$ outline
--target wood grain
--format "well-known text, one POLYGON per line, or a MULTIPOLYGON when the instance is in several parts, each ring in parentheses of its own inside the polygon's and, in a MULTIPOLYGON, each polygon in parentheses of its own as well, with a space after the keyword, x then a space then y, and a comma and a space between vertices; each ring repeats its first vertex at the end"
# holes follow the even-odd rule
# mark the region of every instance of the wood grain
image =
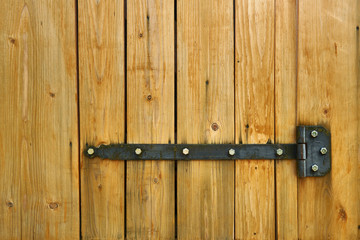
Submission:
MULTIPOLYGON (((290 0, 276 0, 275 45, 275 138, 276 143, 296 143, 296 82, 297 56, 296 45, 297 31, 296 27, 297 21, 297 8, 296 1, 290 0)), ((292 160, 280 160, 276 162, 276 193, 277 235, 278 239, 298 239, 297 204, 297 176, 296 161, 292 160)))
MULTIPOLYGON (((123 0, 115 1, 107 1, 79 0, 79 30, 78 34, 79 44, 79 63, 80 119, 81 147, 83 151, 87 144, 94 145, 124 142, 125 134, 125 127, 124 62, 125 58, 124 49, 124 4, 123 0)), ((81 153, 81 231, 83 239, 124 239, 125 202, 124 177, 125 170, 123 161, 114 161, 95 159, 88 159, 81 153)))
POLYGON ((359 149, 358 121, 358 110, 359 100, 357 68, 357 45, 356 28, 359 13, 355 1, 348 0, 342 1, 329 1, 323 0, 314 2, 307 0, 299 2, 298 76, 297 97, 297 116, 299 124, 322 124, 332 131, 332 168, 330 174, 321 178, 307 178, 299 180, 298 200, 299 234, 299 239, 356 239, 358 231, 357 221, 358 221, 357 211, 359 200, 357 193, 358 186, 356 180, 358 174, 357 169, 359 149))
MULTIPOLYGON (((174 78, 175 72, 174 64, 175 60, 174 51, 174 2, 157 0, 135 0, 127 2, 127 129, 128 143, 174 143, 175 106, 174 101, 174 78)), ((127 165, 126 194, 126 230, 128 239, 175 239, 175 163, 171 161, 128 161, 127 165)))
MULTIPOLYGON (((357 66, 356 69, 356 75, 358 83, 357 86, 358 88, 357 92, 360 93, 360 14, 357 14, 356 36, 356 51, 357 49, 356 62, 357 66)), ((358 191, 357 199, 358 219, 358 232, 357 239, 360 239, 360 187, 357 187, 358 191)), ((357 109, 357 113, 358 115, 357 119, 358 139, 360 138, 360 104, 357 104, 358 108, 357 109)), ((358 186, 360 186, 360 154, 358 154, 358 166, 357 170, 358 182, 358 186)), ((357 4, 357 12, 360 12, 360 4, 357 4)), ((359 139, 357 148, 358 148, 360 152, 360 141, 359 139)))
POLYGON ((0 94, 1 106, 0 127, 0 239, 73 239, 79 237, 79 207, 78 148, 76 71, 76 52, 75 1, 59 1, 53 2, 41 1, 2 1, 0 13, 2 17, 0 24, 0 55, 1 59, 0 70, 1 83, 0 94))
MULTIPOLYGON (((236 142, 257 144, 261 143, 274 142, 274 1, 266 0, 257 1, 237 0, 235 7, 235 87, 236 142)), ((236 165, 235 214, 235 239, 275 239, 274 161, 268 160, 237 160, 236 165)))
MULTIPOLYGON (((215 0, 207 1, 203 0, 183 1, 177 0, 177 7, 177 111, 178 143, 234 143, 234 57, 233 0, 215 0)), ((178 239, 234 239, 234 161, 184 161, 178 163, 177 211, 178 217, 178 239)))

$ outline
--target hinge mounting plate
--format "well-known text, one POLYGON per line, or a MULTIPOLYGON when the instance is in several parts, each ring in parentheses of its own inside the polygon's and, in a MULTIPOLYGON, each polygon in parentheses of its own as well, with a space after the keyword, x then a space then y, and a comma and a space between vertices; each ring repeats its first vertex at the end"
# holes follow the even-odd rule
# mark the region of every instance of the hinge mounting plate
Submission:
POLYGON ((88 158, 98 157, 103 159, 118 160, 173 160, 177 161, 200 160, 223 160, 227 161, 231 160, 272 159, 279 160, 292 159, 297 161, 297 169, 299 177, 317 177, 326 175, 331 169, 331 143, 330 132, 322 126, 297 126, 297 143, 291 144, 119 144, 101 145, 97 147, 86 145, 84 153, 88 158))

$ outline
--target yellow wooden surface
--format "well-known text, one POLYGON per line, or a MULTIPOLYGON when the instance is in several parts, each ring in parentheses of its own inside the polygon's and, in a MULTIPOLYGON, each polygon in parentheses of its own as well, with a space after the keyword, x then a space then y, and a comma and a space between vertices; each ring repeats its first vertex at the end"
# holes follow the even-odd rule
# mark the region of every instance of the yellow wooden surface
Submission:
MULTIPOLYGON (((357 53, 355 58, 356 60, 356 79, 357 77, 359 83, 360 79, 360 14, 357 14, 356 35, 356 47, 357 53)), ((357 109, 357 122, 358 136, 357 134, 358 142, 357 148, 359 152, 360 150, 360 104, 357 104, 358 108, 357 109)), ((358 232, 357 239, 360 239, 360 187, 357 187, 358 191, 357 199, 358 205, 357 204, 358 213, 357 211, 358 217, 358 232)), ((359 153, 357 157, 358 158, 357 175, 358 177, 357 181, 358 186, 360 186, 360 155, 359 153)), ((359 13, 360 11, 360 4, 357 4, 357 13, 359 13)), ((357 92, 360 93, 360 85, 358 82, 357 86, 358 88, 357 92)))
POLYGON ((360 239, 360 127, 359 123, 360 113, 360 5, 358 1, 300 0, 188 0, 167 1, 163 0, 103 1, 99 0, 37 1, 3 0, 1 4, 0 39, 0 239, 302 239, 360 239), (332 171, 325 177, 299 179, 296 174, 296 162, 291 160, 181 161, 177 163, 170 161, 115 161, 87 158, 82 154, 87 145, 118 143, 294 143, 296 125, 325 125, 332 133, 332 171))
POLYGON ((1 81, 0 100, 0 239, 74 239, 79 237, 79 199, 77 105, 76 35, 75 2, 71 1, 2 1, 0 11, 1 18, 0 23, 0 77, 1 81))
MULTIPOLYGON (((233 61, 234 57, 233 4, 232 0, 211 1, 196 0, 192 1, 177 1, 177 135, 178 143, 230 143, 234 141, 234 66, 233 61)), ((178 239, 232 239, 234 235, 234 161, 184 161, 177 164, 177 197, 178 239)))
MULTIPOLYGON (((174 94, 174 77, 175 73, 174 66, 175 59, 174 54, 174 2, 170 1, 150 0, 136 0, 127 2, 127 143, 174 143, 174 119, 175 115, 174 94)), ((126 190, 126 231, 128 239, 175 239, 175 161, 128 161, 127 165, 126 190)))
MULTIPOLYGON (((97 1, 79 0, 78 14, 79 68, 80 118, 81 151, 83 151, 87 144, 94 145, 124 142, 125 134, 125 86, 124 75, 125 71, 124 8, 124 1, 97 1)), ((81 236, 86 239, 125 239, 125 175, 124 162, 95 159, 90 160, 81 153, 81 236)))
MULTIPOLYGON (((269 142, 274 143, 274 12, 274 1, 263 0, 259 1, 237 0, 235 7, 235 83, 236 143, 247 143, 256 144, 269 142)), ((235 209, 235 239, 275 239, 275 233, 274 160, 237 160, 236 164, 235 209)))
POLYGON ((299 2, 298 63, 297 100, 297 118, 298 124, 321 124, 331 130, 332 153, 332 168, 330 173, 322 178, 307 178, 299 180, 298 197, 299 239, 356 239, 358 232, 358 217, 359 197, 357 193, 359 186, 356 181, 358 173, 357 165, 359 160, 358 109, 360 96, 358 91, 359 79, 357 66, 359 57, 357 49, 359 42, 356 29, 359 14, 357 10, 356 1, 347 0, 341 1, 315 1, 306 0, 299 2))
MULTIPOLYGON (((275 143, 292 143, 296 142, 296 67, 297 62, 296 47, 296 36, 297 8, 296 1, 290 0, 276 0, 275 11, 276 11, 275 32, 275 143)), ((298 226, 297 203, 297 176, 296 161, 292 160, 278 160, 276 164, 276 213, 277 233, 278 239, 291 240, 289 239, 298 240, 298 226)))

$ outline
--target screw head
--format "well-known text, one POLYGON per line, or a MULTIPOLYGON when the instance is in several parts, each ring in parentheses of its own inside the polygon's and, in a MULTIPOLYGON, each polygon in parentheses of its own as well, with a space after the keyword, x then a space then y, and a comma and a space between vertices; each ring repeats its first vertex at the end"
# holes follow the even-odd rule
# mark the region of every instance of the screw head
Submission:
POLYGON ((142 151, 140 148, 136 148, 135 150, 135 154, 138 155, 139 155, 143 152, 142 151))
POLYGON ((228 152, 230 156, 234 156, 236 151, 234 150, 236 149, 229 149, 229 151, 228 152))
POLYGON ((311 132, 311 136, 314 138, 318 136, 318 131, 314 130, 311 132))
POLYGON ((184 148, 182 151, 184 155, 188 155, 189 153, 189 149, 188 148, 184 148))
POLYGON ((318 171, 319 168, 318 165, 314 164, 315 165, 312 165, 311 169, 313 169, 311 170, 315 172, 318 171))
POLYGON ((323 147, 320 149, 320 153, 323 155, 325 155, 327 152, 328 151, 327 148, 323 147))
POLYGON ((93 155, 95 151, 93 148, 88 148, 87 153, 89 155, 93 155))
POLYGON ((279 149, 276 150, 276 154, 279 156, 283 155, 283 150, 279 148, 279 149))

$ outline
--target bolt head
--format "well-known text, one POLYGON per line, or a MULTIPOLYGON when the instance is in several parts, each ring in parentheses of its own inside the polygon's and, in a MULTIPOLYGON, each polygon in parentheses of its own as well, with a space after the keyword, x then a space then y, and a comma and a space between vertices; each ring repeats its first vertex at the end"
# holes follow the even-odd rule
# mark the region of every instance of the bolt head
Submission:
POLYGON ((234 156, 236 151, 234 150, 236 149, 229 149, 229 151, 228 152, 230 156, 234 156))
POLYGON ((279 148, 279 149, 276 150, 276 154, 279 156, 283 155, 283 150, 279 148))
POLYGON ((323 147, 320 149, 320 153, 323 155, 325 155, 327 152, 328 151, 327 148, 323 147))
POLYGON ((182 152, 183 152, 184 155, 188 155, 189 153, 189 149, 188 148, 184 148, 182 152))
POLYGON ((318 165, 314 164, 315 165, 312 165, 311 169, 313 169, 311 170, 315 172, 318 171, 319 168, 318 165))
POLYGON ((87 151, 88 156, 89 155, 93 155, 95 151, 93 148, 89 148, 87 151))
POLYGON ((311 132, 311 136, 314 138, 318 136, 318 132, 315 130, 314 130, 311 132))
POLYGON ((140 148, 136 148, 135 150, 135 154, 138 155, 139 155, 143 152, 142 151, 140 148))

